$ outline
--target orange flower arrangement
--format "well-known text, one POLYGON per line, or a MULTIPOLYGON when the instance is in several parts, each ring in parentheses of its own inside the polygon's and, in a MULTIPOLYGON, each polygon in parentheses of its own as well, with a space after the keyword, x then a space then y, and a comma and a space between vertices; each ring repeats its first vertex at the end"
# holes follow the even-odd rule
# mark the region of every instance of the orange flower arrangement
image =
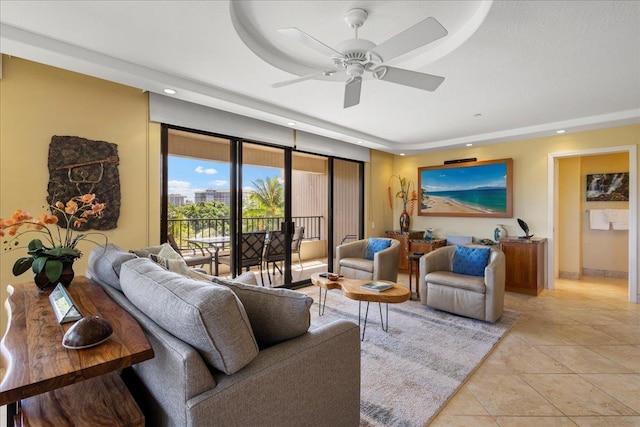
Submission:
POLYGON ((33 217, 29 212, 19 209, 14 212, 10 219, 0 219, 0 237, 10 237, 2 242, 5 246, 4 251, 9 251, 25 247, 20 245, 20 237, 25 234, 40 233, 45 237, 45 244, 39 239, 32 239, 26 247, 29 256, 20 258, 15 262, 12 271, 16 277, 31 268, 37 274, 44 271, 51 282, 56 282, 61 276, 64 262, 72 262, 83 255, 77 247, 79 242, 85 240, 98 244, 89 238, 93 235, 101 235, 107 244, 107 237, 100 232, 86 233, 76 232, 92 217, 100 217, 105 209, 105 204, 97 202, 94 194, 86 194, 71 199, 66 203, 59 201, 49 206, 50 214, 44 213, 37 218, 33 217), (59 225, 53 232, 49 226, 59 225))
POLYGON ((392 179, 397 178, 400 185, 400 190, 395 194, 395 198, 401 199, 403 204, 403 210, 407 212, 407 206, 410 202, 408 214, 411 216, 413 215, 413 211, 415 207, 415 203, 417 200, 417 193, 415 189, 411 190, 412 184, 415 188, 415 186, 412 181, 409 181, 405 178, 403 178, 399 175, 392 175, 389 180, 389 184, 387 190, 388 199, 390 208, 393 209, 392 184, 392 179))

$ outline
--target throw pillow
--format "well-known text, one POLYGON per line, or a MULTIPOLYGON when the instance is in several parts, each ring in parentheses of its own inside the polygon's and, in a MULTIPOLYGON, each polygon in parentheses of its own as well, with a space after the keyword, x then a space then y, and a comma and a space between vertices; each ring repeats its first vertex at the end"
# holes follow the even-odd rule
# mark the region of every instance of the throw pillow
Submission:
POLYGON ((163 247, 163 245, 154 245, 156 246, 151 246, 143 248, 129 250, 129 252, 134 254, 142 258, 148 258, 149 254, 153 254, 157 255, 163 247))
POLYGON ((229 288, 215 284, 199 282, 166 270, 146 258, 137 258, 123 264, 121 272, 121 286, 126 297, 143 313, 165 330, 194 347, 208 364, 227 374, 233 374, 245 366, 258 355, 258 349, 247 314, 239 300, 229 288))
POLYGON ((476 276, 484 276, 484 269, 488 264, 491 248, 486 248, 457 246, 454 258, 452 271, 455 273, 476 276))
POLYGON ((303 293, 287 289, 274 289, 241 283, 236 280, 231 280, 218 277, 214 277, 212 281, 229 287, 241 301, 253 328, 253 332, 260 347, 264 348, 306 333, 310 325, 310 308, 314 300, 303 293))
POLYGON ((365 255, 365 259, 373 260, 375 253, 385 249, 389 248, 391 244, 391 239, 370 238, 368 242, 367 249, 365 255))
POLYGON ((185 263, 178 260, 170 259, 156 255, 151 253, 148 257, 150 259, 155 263, 162 267, 166 270, 174 272, 183 275, 188 276, 188 270, 185 263))
POLYGON ((173 248, 169 243, 163 243, 161 249, 157 255, 164 258, 178 262, 174 269, 169 270, 185 275, 187 274, 188 267, 182 256, 177 252, 173 248))

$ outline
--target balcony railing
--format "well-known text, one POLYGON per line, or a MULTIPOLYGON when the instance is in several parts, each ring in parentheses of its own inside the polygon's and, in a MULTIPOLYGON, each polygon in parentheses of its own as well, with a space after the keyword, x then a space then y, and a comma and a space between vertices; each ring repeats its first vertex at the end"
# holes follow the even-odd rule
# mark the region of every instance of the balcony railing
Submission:
MULTIPOLYGON (((230 233, 230 218, 203 218, 199 219, 168 219, 168 233, 173 234, 178 245, 182 248, 189 247, 185 239, 197 237, 202 238, 222 236, 228 236, 230 233)), ((241 224, 242 232, 280 230, 280 225, 284 218, 282 217, 251 217, 242 219, 241 224)), ((292 217, 293 222, 298 226, 305 226, 304 240, 317 240, 321 238, 321 234, 322 216, 302 216, 300 217, 292 217)))

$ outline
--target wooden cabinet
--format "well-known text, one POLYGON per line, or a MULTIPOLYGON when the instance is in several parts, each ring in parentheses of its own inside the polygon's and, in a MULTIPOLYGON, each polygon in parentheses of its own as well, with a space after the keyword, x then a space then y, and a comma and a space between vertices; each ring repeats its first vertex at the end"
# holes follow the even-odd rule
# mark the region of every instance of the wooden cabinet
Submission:
POLYGON ((386 231, 386 237, 394 239, 400 241, 400 246, 398 267, 398 271, 402 273, 409 273, 409 263, 407 257, 409 253, 410 249, 409 248, 410 240, 415 239, 419 239, 423 237, 423 232, 411 232, 403 233, 399 231, 386 231))
POLYGON ((544 287, 545 273, 545 257, 546 239, 510 239, 508 238, 499 240, 500 248, 504 253, 506 260, 506 269, 505 290, 532 295, 538 295, 544 287))

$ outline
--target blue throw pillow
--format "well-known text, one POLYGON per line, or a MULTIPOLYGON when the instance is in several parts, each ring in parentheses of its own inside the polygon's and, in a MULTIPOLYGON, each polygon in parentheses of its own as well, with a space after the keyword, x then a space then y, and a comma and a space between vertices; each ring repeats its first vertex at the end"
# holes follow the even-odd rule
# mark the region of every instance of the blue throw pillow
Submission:
POLYGON ((488 263, 491 249, 489 248, 479 248, 473 247, 457 246, 453 264, 453 272, 460 274, 478 276, 484 276, 484 270, 488 263))
POLYGON ((366 259, 373 260, 375 253, 390 247, 391 243, 391 239, 370 238, 368 244, 365 256, 366 259))

